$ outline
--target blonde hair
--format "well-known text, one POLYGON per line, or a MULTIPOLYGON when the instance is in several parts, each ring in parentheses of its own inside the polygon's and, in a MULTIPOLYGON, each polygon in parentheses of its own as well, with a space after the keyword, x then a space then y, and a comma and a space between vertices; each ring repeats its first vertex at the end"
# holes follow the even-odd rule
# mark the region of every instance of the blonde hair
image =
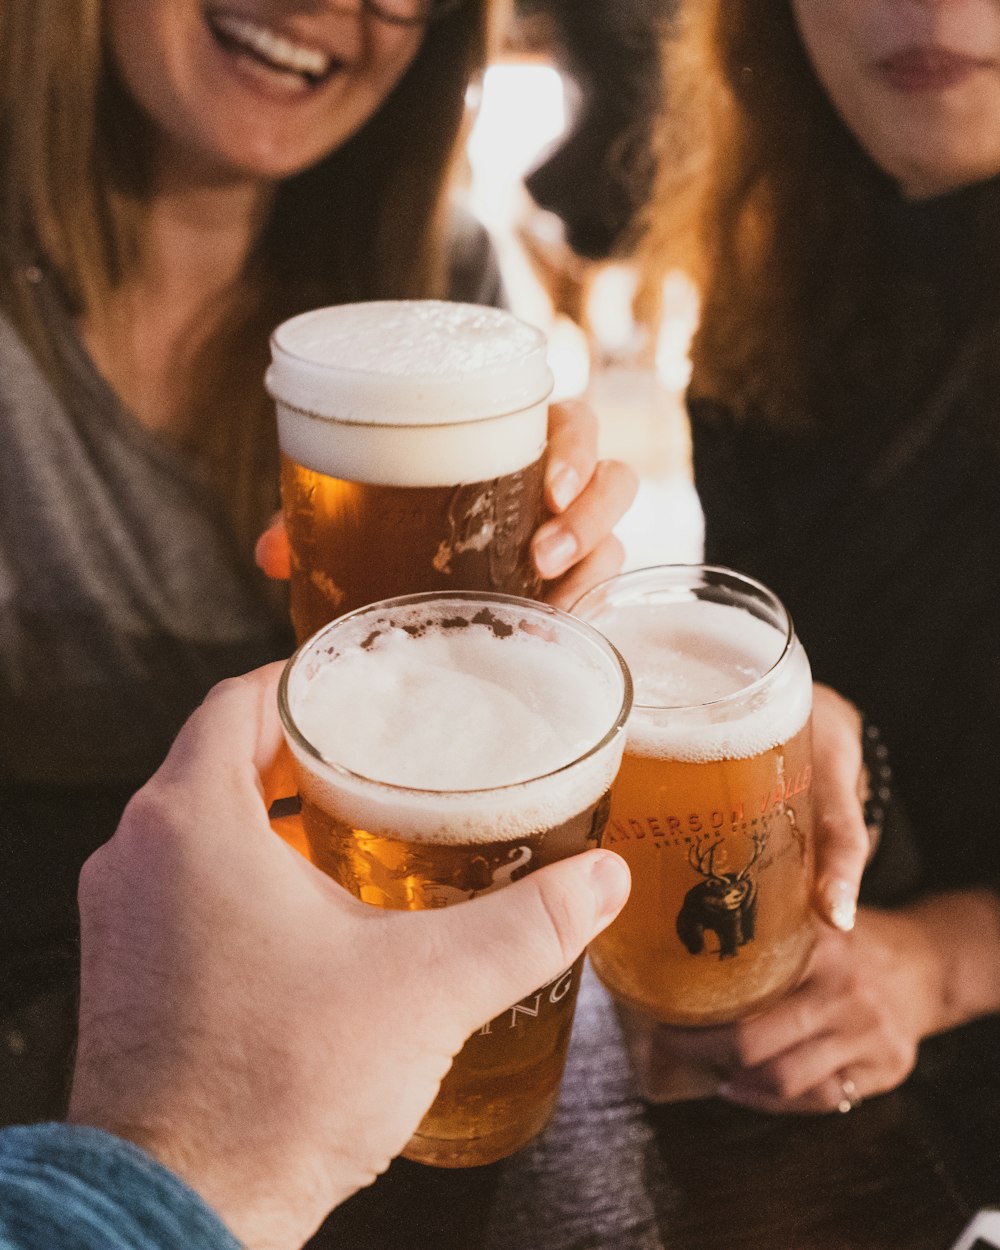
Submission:
MULTIPOLYGON (((284 317, 313 306, 356 299, 431 296, 445 293, 444 194, 463 121, 466 86, 485 64, 490 32, 490 0, 473 0, 427 30, 420 50, 394 92, 360 131, 318 165, 280 184, 262 234, 228 310, 197 363, 190 446, 218 488, 245 553, 276 501, 276 459, 273 414, 261 387, 269 330, 284 317)), ((104 52, 102 0, 0 0, 0 303, 58 386, 67 386, 57 350, 24 271, 36 260, 46 266, 73 314, 97 314, 131 264, 142 225, 150 171, 142 162, 155 147, 150 123, 132 102, 104 52)))

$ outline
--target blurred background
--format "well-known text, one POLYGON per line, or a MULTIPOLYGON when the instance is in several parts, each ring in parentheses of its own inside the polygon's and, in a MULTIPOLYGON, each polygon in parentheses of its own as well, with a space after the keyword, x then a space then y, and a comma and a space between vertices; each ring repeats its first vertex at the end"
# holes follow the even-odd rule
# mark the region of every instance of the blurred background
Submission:
POLYGON ((616 531, 626 546, 626 567, 701 559, 703 519, 691 479, 690 446, 682 395, 689 376, 688 349, 697 316, 697 297, 689 282, 679 271, 665 278, 661 319, 655 332, 637 323, 632 308, 637 276, 628 258, 652 170, 653 118, 661 88, 657 43, 668 27, 674 0, 519 0, 506 42, 468 101, 470 126, 464 183, 465 206, 486 226, 495 242, 512 311, 548 333, 556 399, 585 396, 600 420, 600 454, 625 460, 640 474, 637 502, 616 531))

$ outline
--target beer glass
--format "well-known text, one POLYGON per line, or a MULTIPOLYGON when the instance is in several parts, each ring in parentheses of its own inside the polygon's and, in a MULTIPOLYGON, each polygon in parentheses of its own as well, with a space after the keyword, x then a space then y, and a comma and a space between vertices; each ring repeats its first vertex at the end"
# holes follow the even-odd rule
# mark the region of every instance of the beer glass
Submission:
POLYGON ((535 597, 542 584, 531 562, 530 537, 544 518, 543 479, 548 397, 552 386, 543 333, 501 310, 439 301, 383 301, 323 308, 294 317, 274 330, 266 385, 277 406, 283 512, 291 548, 291 616, 300 642, 332 618, 384 597, 440 589, 477 589, 535 597))
MULTIPOLYGON (((294 762, 311 860, 362 901, 376 906, 412 910, 447 906, 498 889, 547 864, 597 845, 608 812, 608 790, 621 760, 632 685, 620 656, 596 630, 564 612, 511 596, 454 592, 401 597, 366 607, 330 623, 299 649, 286 666, 279 692, 281 716, 294 762)), ((443 1083, 439 1095, 404 1152, 412 1160, 448 1167, 486 1164, 518 1150, 544 1126, 555 1102, 566 1053, 582 960, 484 1026, 466 1042, 443 1083)))
POLYGON ((809 664, 784 607, 765 586, 729 570, 704 566, 666 566, 627 573, 591 589, 573 608, 614 642, 631 668, 636 690, 624 758, 615 786, 603 842, 627 859, 632 873, 632 892, 620 916, 591 944, 590 955, 600 979, 628 1006, 667 1024, 694 1026, 728 1022, 761 1008, 787 991, 800 975, 814 942, 810 895, 812 872, 811 756, 810 723, 812 688, 809 664))

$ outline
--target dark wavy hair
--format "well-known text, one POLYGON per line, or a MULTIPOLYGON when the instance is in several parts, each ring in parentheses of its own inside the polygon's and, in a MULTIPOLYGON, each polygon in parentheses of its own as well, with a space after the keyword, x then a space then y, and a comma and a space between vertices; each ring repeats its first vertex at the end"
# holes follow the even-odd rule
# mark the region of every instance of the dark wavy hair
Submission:
POLYGON ((580 256, 598 260, 630 247, 635 215, 648 196, 653 175, 652 134, 662 93, 659 41, 677 4, 674 0, 518 0, 517 11, 526 21, 539 20, 548 25, 548 50, 572 80, 580 98, 569 131, 524 181, 535 202, 563 219, 568 246, 580 256))
MULTIPOLYGON (((850 420, 862 395, 868 411, 909 402, 929 380, 948 334, 947 315, 922 286, 914 287, 899 255, 893 184, 859 146, 819 84, 800 38, 788 0, 684 0, 665 46, 666 99, 658 138, 658 172, 646 219, 641 253, 646 282, 639 309, 654 319, 661 277, 674 266, 691 274, 701 294, 701 321, 692 350, 692 395, 720 400, 739 417, 773 420, 788 428, 850 420)), ((996 187, 970 218, 969 255, 980 257, 997 280, 996 187)))

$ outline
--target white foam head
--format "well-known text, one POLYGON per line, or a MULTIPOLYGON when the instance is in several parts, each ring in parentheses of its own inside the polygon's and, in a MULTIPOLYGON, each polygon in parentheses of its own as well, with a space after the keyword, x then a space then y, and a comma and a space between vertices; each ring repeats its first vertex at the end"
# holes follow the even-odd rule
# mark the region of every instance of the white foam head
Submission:
POLYGON ((489 479, 520 469, 537 459, 545 445, 546 400, 553 386, 542 332, 500 309, 444 301, 416 300, 369 302, 318 309, 284 321, 271 336, 272 361, 264 383, 276 401, 281 449, 304 465, 333 476, 393 485, 447 485, 489 479))
POLYGON ((629 749, 638 754, 694 762, 754 756, 788 740, 804 726, 811 711, 811 677, 805 653, 794 637, 790 643, 787 632, 737 606, 690 597, 660 602, 631 602, 607 607, 589 619, 620 649, 633 673, 635 703, 629 726, 629 749))
POLYGON ((452 607, 425 626, 427 611, 416 608, 376 620, 369 612, 337 623, 301 652, 288 677, 287 707, 303 743, 292 733, 289 742, 300 764, 302 793, 355 828, 435 841, 499 841, 529 834, 563 822, 595 801, 611 783, 621 756, 626 683, 616 657, 591 630, 577 638, 554 640, 535 629, 495 630, 489 619, 479 623, 452 607))

